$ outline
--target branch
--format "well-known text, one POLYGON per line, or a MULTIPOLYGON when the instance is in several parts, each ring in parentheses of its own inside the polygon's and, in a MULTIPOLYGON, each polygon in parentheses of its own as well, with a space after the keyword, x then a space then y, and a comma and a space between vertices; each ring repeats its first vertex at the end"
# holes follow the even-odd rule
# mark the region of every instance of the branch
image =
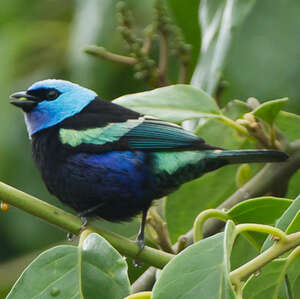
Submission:
POLYGON ((148 213, 147 220, 149 225, 153 228, 156 233, 156 241, 159 245, 162 250, 169 253, 174 254, 174 253, 170 239, 169 234, 166 223, 153 206, 149 211, 148 213))
MULTIPOLYGON (((230 273, 230 277, 231 281, 234 285, 237 285, 243 280, 256 271, 261 268, 269 262, 281 255, 287 251, 299 245, 300 245, 300 232, 288 235, 283 239, 277 242, 271 247, 258 256, 247 263, 236 269, 230 273)), ((296 249, 298 254, 300 250, 296 249)))
POLYGON ((159 64, 159 86, 163 86, 167 85, 166 78, 167 73, 168 57, 168 43, 166 34, 162 32, 161 34, 160 41, 160 45, 159 64))
POLYGON ((142 291, 151 290, 155 282, 156 272, 157 269, 155 267, 151 267, 145 271, 131 286, 131 293, 137 293, 142 291))
MULTIPOLYGON (((1 182, 0 183, 0 201, 3 201, 44 220, 59 227, 68 232, 79 235, 82 223, 79 218, 63 210, 49 204, 32 196, 14 188, 1 182)), ((141 252, 136 242, 111 232, 105 231, 97 227, 89 225, 86 228, 99 234, 103 237, 122 254, 135 259, 152 265, 158 268, 163 268, 174 256, 174 255, 146 246, 141 252)))
POLYGON ((103 47, 96 46, 92 45, 88 46, 86 46, 83 50, 85 53, 111 61, 121 63, 130 65, 134 65, 138 63, 138 60, 132 57, 125 56, 113 53, 108 51, 103 47))
MULTIPOLYGON (((282 180, 292 176, 300 167, 300 139, 291 144, 289 150, 290 157, 285 163, 268 164, 247 183, 243 187, 239 189, 218 207, 218 209, 229 209, 238 203, 251 198, 261 196, 271 190, 273 185, 280 183, 282 180)), ((223 223, 216 219, 208 219, 204 225, 204 235, 209 236, 214 234, 222 227, 223 223)), ((133 284, 135 291, 148 290, 143 288, 148 282, 144 281, 143 285, 139 285, 140 281, 144 280, 153 281, 155 274, 149 275, 148 270, 133 284)), ((186 246, 192 244, 193 238, 193 229, 183 236, 181 236, 186 242, 186 246)), ((177 242, 173 247, 175 252, 177 252, 178 244, 177 242)))
POLYGON ((187 80, 188 78, 187 79, 188 73, 188 64, 186 63, 181 63, 179 71, 178 82, 178 84, 188 84, 187 80))
MULTIPOLYGON (((239 189, 231 196, 218 207, 219 210, 225 209, 229 209, 238 203, 246 200, 252 198, 258 197, 263 195, 267 193, 272 189, 273 185, 281 184, 282 180, 291 177, 300 167, 300 139, 291 144, 289 153, 290 157, 286 162, 280 163, 276 163, 268 164, 249 181, 241 188, 239 189)), ((204 226, 204 232, 205 236, 209 236, 215 233, 222 226, 222 222, 218 220, 214 219, 208 219, 204 226)), ((191 231, 186 234, 187 239, 192 243, 193 231, 191 231)))
POLYGON ((251 136, 246 128, 238 122, 233 120, 228 117, 227 117, 224 115, 219 115, 215 117, 218 120, 231 127, 241 134, 247 137, 247 138, 251 140, 256 141, 256 139, 252 136, 251 136))

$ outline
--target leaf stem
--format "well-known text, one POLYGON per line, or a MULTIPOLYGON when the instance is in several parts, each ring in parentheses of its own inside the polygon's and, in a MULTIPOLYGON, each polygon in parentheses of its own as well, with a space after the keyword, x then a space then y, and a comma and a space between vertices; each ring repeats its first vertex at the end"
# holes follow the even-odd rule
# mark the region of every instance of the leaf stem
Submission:
POLYGON ((248 130, 243 126, 239 124, 235 121, 223 115, 219 115, 215 118, 218 120, 222 122, 236 130, 243 135, 252 140, 255 140, 255 138, 249 134, 248 130))
POLYGON ((153 39, 151 38, 153 37, 146 37, 142 48, 141 51, 144 55, 148 55, 151 49, 153 39))
POLYGON ((185 62, 181 62, 179 72, 178 80, 178 84, 187 84, 188 82, 188 68, 189 64, 185 62))
POLYGON ((199 240, 203 239, 203 227, 206 220, 210 218, 216 218, 225 221, 229 219, 229 217, 226 212, 220 211, 222 210, 212 209, 207 209, 200 213, 196 218, 193 226, 194 232, 193 239, 194 237, 194 242, 198 242, 199 240))
POLYGON ((167 85, 166 78, 167 69, 168 61, 168 43, 166 34, 162 32, 160 38, 160 46, 159 65, 159 78, 158 76, 159 82, 159 86, 163 86, 167 85))
POLYGON ((249 231, 253 231, 261 233, 270 234, 274 236, 279 238, 281 242, 286 242, 287 240, 287 235, 281 230, 275 227, 274 227, 267 225, 259 224, 247 223, 245 224, 240 224, 236 226, 236 233, 239 234, 243 232, 249 231))
POLYGON ((85 53, 104 59, 111 61, 125 64, 130 65, 134 65, 138 63, 138 60, 135 58, 121 55, 113 53, 108 51, 103 47, 96 46, 94 45, 89 45, 91 46, 86 46, 83 50, 85 53))
MULTIPOLYGON (((43 201, 1 182, 0 183, 0 201, 2 200, 20 209, 59 227, 68 232, 79 235, 82 223, 79 218, 63 210, 49 204, 43 201)), ((106 231, 92 225, 88 225, 86 228, 101 235, 117 249, 120 253, 125 255, 152 265, 158 268, 164 267, 174 256, 174 255, 152 248, 146 246, 141 252, 136 242, 111 232, 106 231)))
POLYGON ((262 253, 252 260, 231 272, 230 274, 230 278, 233 284, 237 285, 243 280, 253 273, 260 269, 266 264, 272 260, 276 258, 292 248, 300 245, 300 232, 298 232, 293 234, 287 235, 285 240, 281 240, 277 242, 271 247, 267 250, 262 253))

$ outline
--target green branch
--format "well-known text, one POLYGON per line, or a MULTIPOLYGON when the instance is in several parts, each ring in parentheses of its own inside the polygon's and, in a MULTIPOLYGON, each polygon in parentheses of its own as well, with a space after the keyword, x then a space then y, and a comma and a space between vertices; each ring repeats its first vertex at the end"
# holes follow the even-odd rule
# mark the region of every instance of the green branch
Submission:
POLYGON ((163 86, 168 85, 166 80, 168 61, 168 42, 167 37, 165 34, 161 34, 160 39, 160 45, 159 64, 159 86, 163 86))
POLYGON ((156 244, 158 244, 162 250, 169 253, 174 254, 174 253, 168 231, 166 222, 163 219, 156 210, 155 207, 151 207, 149 210, 147 217, 147 223, 150 225, 145 229, 149 228, 149 232, 147 230, 147 235, 152 237, 156 244), (150 231, 150 226, 155 232, 155 236, 152 231, 151 229, 150 231))
POLYGON ((251 140, 257 140, 249 134, 248 130, 244 126, 233 120, 228 117, 227 117, 223 115, 219 115, 215 117, 217 118, 216 119, 231 127, 237 131, 251 140))
POLYGON ((92 45, 88 46, 87 46, 82 50, 87 54, 88 54, 104 59, 114 62, 126 64, 130 65, 134 65, 138 63, 138 60, 132 57, 125 56, 113 53, 108 51, 103 47, 96 46, 92 45))
POLYGON ((239 234, 244 232, 251 231, 262 233, 269 234, 275 237, 279 240, 283 242, 285 242, 287 241, 287 237, 285 233, 281 230, 275 227, 274 227, 267 225, 251 223, 246 223, 244 224, 239 224, 236 228, 236 234, 239 234))
MULTIPOLYGON (((3 201, 44 220, 59 227, 68 232, 75 234, 79 234, 82 223, 79 218, 65 211, 36 198, 1 182, 0 183, 0 201, 3 201)), ((146 246, 139 254, 139 247, 136 242, 111 232, 106 231, 94 226, 88 225, 86 228, 101 235, 115 247, 120 253, 125 255, 152 265, 158 268, 162 268, 173 258, 173 254, 166 253, 146 246)))
MULTIPOLYGON (((287 251, 295 247, 300 245, 300 232, 298 232, 293 234, 287 235, 285 239, 283 239, 277 242, 271 247, 258 256, 247 263, 236 269, 230 273, 230 278, 233 284, 237 285, 243 280, 253 273, 260 269, 266 264, 274 259, 278 257, 287 251)), ((299 253, 297 249, 297 254, 299 253)))
POLYGON ((193 226, 194 233, 193 238, 195 243, 196 242, 202 239, 203 239, 203 227, 205 222, 210 218, 216 218, 223 221, 227 221, 229 218, 228 214, 227 213, 220 210, 212 209, 207 209, 200 213, 196 218, 193 226))
MULTIPOLYGON (((290 158, 285 163, 278 163, 268 164, 248 182, 243 187, 239 189, 219 206, 216 208, 220 210, 231 208, 238 203, 248 199, 264 195, 271 190, 273 185, 280 184, 284 180, 292 176, 300 167, 300 139, 290 144, 289 151, 290 158)), ((139 280, 132 285, 132 290, 136 292, 140 290, 146 290, 145 286, 151 286, 155 278, 155 274, 153 270, 149 271, 147 270, 140 278, 139 280)), ((209 236, 216 233, 223 226, 223 222, 217 219, 208 219, 203 226, 204 235, 209 236)), ((185 246, 192 244, 193 240, 194 231, 190 230, 188 233, 180 237, 185 239, 185 246)), ((173 247, 175 252, 177 252, 178 244, 177 242, 173 247)))

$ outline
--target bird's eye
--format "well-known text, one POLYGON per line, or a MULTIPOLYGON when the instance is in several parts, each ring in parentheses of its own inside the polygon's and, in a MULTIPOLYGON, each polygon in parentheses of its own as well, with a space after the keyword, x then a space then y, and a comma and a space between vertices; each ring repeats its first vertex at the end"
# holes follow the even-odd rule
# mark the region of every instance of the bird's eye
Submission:
POLYGON ((52 101, 50 100, 54 100, 61 94, 55 89, 50 89, 47 93, 47 100, 52 101))

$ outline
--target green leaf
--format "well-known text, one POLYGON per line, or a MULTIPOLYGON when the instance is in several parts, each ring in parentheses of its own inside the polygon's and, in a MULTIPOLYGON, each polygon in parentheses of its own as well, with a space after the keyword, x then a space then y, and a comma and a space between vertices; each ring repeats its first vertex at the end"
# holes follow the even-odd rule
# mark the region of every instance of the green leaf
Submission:
POLYGON ((70 298, 79 299, 81 298, 79 290, 78 259, 77 247, 62 245, 50 249, 44 252, 40 255, 27 267, 13 287, 7 298, 8 299, 40 298, 47 299, 47 298, 51 299, 55 298, 60 299, 70 298))
POLYGON ((257 248, 254 247, 252 243, 250 243, 248 239, 245 238, 244 234, 239 234, 235 240, 231 255, 231 269, 235 269, 241 266, 257 256, 258 252, 257 248))
MULTIPOLYGON (((295 228, 295 226, 298 226, 300 205, 300 194, 292 203, 289 207, 277 221, 275 226, 280 229, 287 232, 290 226, 293 222, 295 219, 295 224, 291 226, 290 230, 293 231, 295 228)), ((274 244, 274 240, 273 242, 270 235, 268 237, 264 243, 262 248, 261 251, 264 251, 270 247, 274 244)))
POLYGON ((285 104, 288 100, 288 98, 284 98, 282 99, 274 100, 263 103, 254 110, 252 112, 253 115, 259 118, 267 123, 272 126, 278 114, 282 109, 285 104))
POLYGON ((140 93, 126 95, 116 99, 113 102, 124 106, 144 114, 148 114, 167 121, 179 123, 189 119, 196 119, 202 117, 214 117, 221 113, 215 101, 207 94, 201 90, 188 85, 180 85, 174 85, 140 93))
POLYGON ((222 110, 223 114, 228 117, 234 120, 236 120, 240 118, 246 113, 250 112, 251 110, 248 105, 244 102, 239 100, 231 100, 222 110))
POLYGON ((283 282, 285 272, 286 264, 287 259, 279 259, 273 261, 262 268, 261 272, 257 277, 254 275, 247 281, 243 289, 243 298, 248 299, 253 299, 278 298, 279 291, 281 286, 283 282))
POLYGON ((201 28, 202 38, 201 49, 197 66, 192 79, 192 85, 199 87, 211 94, 215 92, 224 67, 228 52, 232 42, 233 34, 236 30, 236 27, 240 25, 251 10, 256 0, 241 1, 239 0, 203 0, 200 2, 199 13, 199 20, 201 28))
POLYGON ((272 224, 286 211, 293 201, 288 199, 273 197, 258 197, 260 198, 251 199, 240 203, 236 205, 228 211, 228 214, 232 220, 236 223, 253 223, 268 224, 272 224))
POLYGON ((243 298, 247 299, 284 298, 291 298, 286 295, 286 277, 288 280, 289 286, 289 290, 292 294, 292 298, 298 298, 299 292, 299 287, 300 275, 299 270, 300 264, 300 260, 299 249, 298 254, 294 251, 295 255, 291 254, 288 258, 281 258, 274 260, 262 268, 261 272, 257 275, 252 275, 247 281, 243 289, 243 298))
POLYGON ((296 233, 294 232, 299 232, 300 230, 300 210, 299 210, 296 215, 292 221, 289 225, 287 229, 286 228, 286 233, 289 234, 296 233))
MULTIPOLYGON (((292 200, 282 198, 270 197, 261 197, 259 198, 251 199, 240 203, 234 206, 228 213, 230 217, 236 224, 241 223, 258 223, 262 224, 273 225, 278 218, 282 215, 291 204, 292 200)), ((266 235, 255 232, 246 232, 242 234, 259 250, 263 244, 266 238, 266 235)))
POLYGON ((284 135, 290 142, 299 139, 299 138, 300 116, 295 114, 284 111, 280 111, 275 121, 276 126, 284 133, 284 135))
POLYGON ((238 188, 240 188, 248 182, 252 177, 252 173, 251 168, 249 165, 250 164, 242 164, 238 169, 237 173, 236 174, 236 183, 238 188))
POLYGON ((230 264, 229 263, 230 253, 234 236, 234 223, 228 222, 225 229, 225 233, 220 233, 206 239, 204 239, 190 246, 179 254, 166 265, 154 286, 152 299, 158 299, 181 298, 189 299, 200 298, 235 298, 229 279, 230 264))
POLYGON ((291 260, 290 259, 290 264, 287 273, 288 280, 291 288, 292 294, 293 294, 295 299, 299 297, 296 296, 299 296, 300 292, 300 270, 299 272, 300 266, 300 256, 299 254, 296 256, 291 260))
POLYGON ((98 298, 99 296, 103 299, 122 299, 130 294, 130 285, 127 273, 127 265, 125 259, 102 237, 95 233, 91 233, 84 241, 80 249, 80 257, 81 265, 80 269, 81 281, 81 286, 83 297, 87 299, 90 298, 98 298))
POLYGON ((127 274, 127 266, 126 262, 118 252, 105 240, 97 234, 91 233, 84 241, 82 245, 78 248, 74 246, 58 246, 44 252, 39 256, 27 267, 14 286, 7 298, 11 299, 20 298, 56 298, 60 299, 70 298, 79 299, 84 297, 85 299, 96 298, 101 294, 101 298, 118 299, 122 299, 129 294, 129 282, 127 274))
POLYGON ((290 179, 288 183, 288 193, 286 195, 287 198, 291 198, 292 199, 298 196, 299 193, 300 195, 300 183, 299 185, 300 177, 300 168, 290 179))

